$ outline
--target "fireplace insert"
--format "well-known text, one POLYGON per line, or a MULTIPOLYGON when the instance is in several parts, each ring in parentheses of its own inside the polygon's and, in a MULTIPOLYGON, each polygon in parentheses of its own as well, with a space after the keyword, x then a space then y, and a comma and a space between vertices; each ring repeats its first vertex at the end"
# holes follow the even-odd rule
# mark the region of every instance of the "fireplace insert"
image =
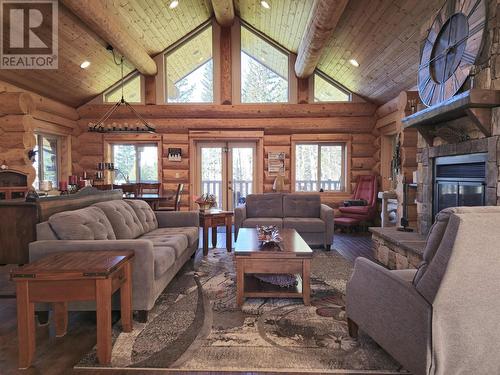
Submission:
POLYGON ((435 159, 434 178, 434 192, 433 209, 434 215, 445 208, 463 206, 485 206, 485 200, 486 172, 487 153, 477 153, 475 154, 439 157, 435 159))

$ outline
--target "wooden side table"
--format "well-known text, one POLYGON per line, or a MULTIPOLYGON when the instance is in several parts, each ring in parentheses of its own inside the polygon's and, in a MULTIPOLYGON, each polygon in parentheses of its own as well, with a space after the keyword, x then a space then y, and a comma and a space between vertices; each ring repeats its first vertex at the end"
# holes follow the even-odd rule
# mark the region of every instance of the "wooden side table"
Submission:
POLYGON ((212 246, 215 248, 217 244, 217 226, 226 226, 226 247, 228 252, 231 252, 232 246, 232 218, 234 214, 232 211, 224 211, 216 209, 211 209, 204 211, 200 211, 199 218, 200 216, 200 225, 203 229, 203 252, 204 256, 208 255, 208 229, 212 227, 212 246))
POLYGON ((35 303, 44 302, 52 303, 57 336, 65 336, 67 329, 67 302, 72 301, 96 300, 97 319, 97 356, 100 364, 109 364, 111 359, 112 342, 111 335, 112 326, 111 315, 111 295, 120 288, 122 330, 129 333, 132 329, 132 315, 131 260, 134 256, 133 251, 80 251, 72 252, 56 253, 22 267, 11 270, 11 280, 16 281, 19 354, 19 368, 24 369, 29 368, 34 357, 35 351, 35 322, 34 309, 35 303))

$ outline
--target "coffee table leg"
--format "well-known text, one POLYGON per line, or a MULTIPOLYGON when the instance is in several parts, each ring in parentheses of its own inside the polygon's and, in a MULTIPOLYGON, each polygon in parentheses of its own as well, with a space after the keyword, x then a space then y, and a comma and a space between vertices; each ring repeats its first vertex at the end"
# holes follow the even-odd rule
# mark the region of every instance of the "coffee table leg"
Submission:
POLYGON ((57 302, 53 304, 54 317, 55 325, 56 337, 62 337, 66 335, 67 331, 68 316, 67 307, 67 302, 57 302))
POLYGON ((109 364, 111 360, 111 353, 112 349, 111 334, 112 327, 111 318, 111 289, 112 291, 111 279, 96 279, 96 299, 97 321, 97 356, 100 364, 109 364))
POLYGON ((308 259, 304 259, 303 261, 302 282, 302 289, 303 299, 304 305, 310 305, 310 260, 308 259))
POLYGON ((238 307, 242 307, 244 300, 244 260, 242 260, 238 258, 236 258, 237 278, 237 303, 238 307))
POLYGON ((19 363, 19 369, 25 369, 29 368, 34 357, 35 349, 35 327, 34 304, 29 301, 29 286, 28 281, 16 281, 17 314, 18 326, 19 363))
POLYGON ((232 248, 232 217, 228 216, 226 216, 226 240, 226 247, 228 252, 231 252, 232 248))
POLYGON ((132 303, 131 272, 131 263, 128 261, 124 266, 125 276, 125 280, 120 289, 121 312, 121 316, 122 330, 124 332, 132 332, 132 303))
POLYGON ((215 248, 217 247, 217 226, 214 226, 211 228, 212 232, 212 247, 215 248))
POLYGON ((203 255, 206 256, 208 255, 208 227, 205 225, 204 224, 203 231, 203 255))

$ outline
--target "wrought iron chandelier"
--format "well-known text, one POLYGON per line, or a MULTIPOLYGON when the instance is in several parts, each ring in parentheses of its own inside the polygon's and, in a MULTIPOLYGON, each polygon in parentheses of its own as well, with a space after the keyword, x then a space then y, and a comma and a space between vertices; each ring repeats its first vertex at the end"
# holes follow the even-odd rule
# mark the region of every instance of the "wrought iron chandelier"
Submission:
POLYGON ((104 133, 154 133, 156 132, 155 128, 148 123, 124 98, 124 84, 123 61, 123 55, 117 63, 112 46, 107 48, 112 51, 115 64, 120 65, 121 69, 121 99, 116 103, 95 123, 91 122, 90 121, 88 130, 89 132, 104 133), (120 106, 123 106, 129 110, 138 119, 138 123, 133 125, 125 124, 115 124, 117 123, 106 124, 106 122, 111 116, 120 106))

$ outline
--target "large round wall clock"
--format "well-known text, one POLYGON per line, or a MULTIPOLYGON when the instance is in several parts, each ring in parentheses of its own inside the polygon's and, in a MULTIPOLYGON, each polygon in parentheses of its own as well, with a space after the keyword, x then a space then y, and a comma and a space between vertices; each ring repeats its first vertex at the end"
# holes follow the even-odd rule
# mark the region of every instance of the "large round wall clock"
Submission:
POLYGON ((455 95, 462 86, 467 78, 480 50, 486 22, 486 6, 484 0, 447 0, 437 15, 424 42, 421 53, 418 77, 418 90, 422 102, 429 106, 439 103, 455 95))

